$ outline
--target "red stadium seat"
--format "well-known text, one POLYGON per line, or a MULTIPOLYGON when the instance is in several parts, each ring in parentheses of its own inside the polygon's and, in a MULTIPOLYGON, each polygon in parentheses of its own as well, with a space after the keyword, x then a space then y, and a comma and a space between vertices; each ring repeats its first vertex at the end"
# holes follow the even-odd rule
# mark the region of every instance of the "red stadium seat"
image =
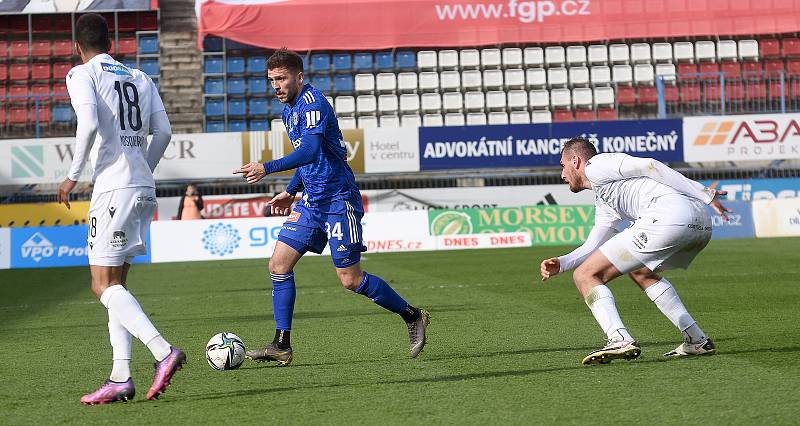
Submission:
POLYGON ((763 62, 753 61, 752 62, 748 61, 742 63, 742 70, 744 78, 760 77, 763 72, 763 62))
POLYGON ((800 39, 796 38, 787 38, 782 40, 783 54, 784 57, 800 57, 800 39))
POLYGON ((51 57, 51 45, 50 41, 46 40, 38 40, 34 41, 31 47, 31 56, 36 57, 51 57))
POLYGON ((54 100, 64 100, 69 99, 68 91, 65 83, 55 83, 52 88, 52 92, 54 100))
POLYGON ((638 88, 638 104, 656 104, 658 100, 658 95, 656 87, 648 86, 638 88))
POLYGON ((700 86, 693 84, 689 85, 683 85, 679 87, 680 93, 681 101, 685 103, 699 103, 701 99, 700 90, 700 86))
POLYGON ((153 31, 158 29, 158 24, 157 17, 156 13, 152 12, 141 12, 139 15, 139 30, 148 31, 153 31))
POLYGON ((66 32, 71 33, 72 29, 71 15, 64 13, 60 14, 54 15, 53 20, 53 25, 52 32, 66 32))
POLYGON ((745 93, 744 84, 739 81, 726 82, 725 87, 725 97, 726 101, 731 101, 735 102, 745 100, 745 93))
POLYGON ((712 80, 719 80, 719 75, 720 69, 718 64, 705 62, 700 64, 699 69, 699 73, 703 74, 700 78, 705 81, 712 80))
POLYGON ((29 29, 28 24, 28 14, 20 14, 18 15, 13 15, 8 17, 8 29, 10 33, 15 34, 27 34, 29 29))
POLYGON ((49 80, 51 77, 51 69, 50 64, 45 62, 46 63, 35 63, 32 65, 31 76, 31 80, 49 80))
POLYGON ((10 80, 28 80, 29 74, 29 69, 28 65, 24 63, 20 64, 15 63, 10 65, 9 76, 10 80))
POLYGON ((0 82, 2 82, 6 80, 7 78, 7 67, 5 63, 0 63, 0 82))
POLYGON ((31 33, 44 33, 52 31, 52 25, 53 27, 52 19, 50 15, 39 14, 35 14, 31 16, 31 33))
POLYGON ((67 74, 72 67, 71 63, 65 62, 58 62, 53 64, 52 69, 52 74, 54 79, 63 81, 66 77, 67 74))
POLYGON ((721 102, 721 93, 720 84, 717 82, 706 82, 703 86, 703 100, 706 102, 721 102))
POLYGON ((31 88, 31 95, 38 98, 39 102, 42 102, 49 99, 50 93, 50 86, 47 84, 34 84, 31 88))
POLYGON ((763 101, 767 99, 767 91, 765 83, 762 81, 751 81, 746 83, 745 87, 746 89, 746 99, 752 101, 763 101))
POLYGON ((677 65, 677 73, 680 79, 685 81, 694 80, 698 78, 696 74, 698 73, 698 69, 696 64, 688 63, 682 63, 677 65))
MULTIPOLYGON (((112 35, 116 27, 114 15, 113 13, 102 13, 101 15, 105 18, 109 28, 109 33, 112 35)), ((77 18, 76 16, 76 20, 77 22, 77 18)))
MULTIPOLYGON (((5 84, 1 84, 0 82, 0 99, 1 99, 5 97, 7 95, 6 88, 5 84)), ((5 103, 5 100, 3 99, 3 103, 5 103)))
POLYGON ((553 113, 553 122, 570 122, 574 120, 573 112, 570 110, 554 110, 553 113))
POLYGON ((782 59, 772 59, 765 62, 765 71, 768 76, 777 76, 781 72, 785 70, 785 66, 782 59))
POLYGON ((68 57, 73 56, 72 49, 73 51, 73 46, 72 41, 68 39, 62 40, 55 40, 53 44, 53 50, 52 54, 56 57, 68 57))
POLYGON ((788 60, 787 61, 787 75, 791 77, 793 77, 800 76, 800 59, 790 59, 788 60))
POLYGON ((4 58, 8 57, 8 43, 4 40, 0 40, 0 58, 4 58))
POLYGON ((38 110, 38 120, 39 124, 51 122, 51 112, 49 104, 43 104, 39 103, 38 107, 32 107, 31 116, 30 118, 32 123, 36 123, 37 118, 36 114, 38 110))
POLYGON ((678 87, 674 86, 664 86, 664 94, 665 102, 671 104, 677 103, 680 99, 678 87))
POLYGON ((782 95, 781 93, 783 92, 783 96, 789 96, 789 85, 788 81, 783 81, 783 90, 781 90, 781 81, 771 81, 769 85, 769 97, 776 100, 780 99, 782 95))
POLYGON ((575 111, 575 121, 593 121, 596 119, 595 112, 594 110, 588 109, 582 109, 575 111))
POLYGON ((9 96, 15 99, 10 100, 13 102, 19 102, 26 101, 29 96, 29 91, 27 85, 11 85, 9 88, 9 96))
POLYGON ((131 12, 129 13, 118 13, 118 31, 122 33, 123 32, 133 32, 137 30, 137 18, 135 12, 131 12))
POLYGON ((124 38, 119 38, 119 45, 117 48, 117 53, 120 55, 135 55, 137 52, 137 47, 135 38, 129 37, 124 38))
POLYGON ((781 56, 781 51, 779 41, 776 39, 762 39, 759 44, 759 54, 761 57, 772 58, 781 56))
POLYGON ((13 125, 28 124, 28 113, 29 111, 27 107, 11 107, 9 117, 9 124, 13 125))
POLYGON ((724 74, 726 80, 733 79, 741 79, 742 75, 741 74, 741 66, 738 62, 732 61, 726 61, 721 63, 721 67, 720 71, 724 74))
POLYGON ((29 46, 27 40, 23 41, 22 40, 18 40, 11 43, 10 53, 10 57, 25 57, 29 56, 29 46))
POLYGON ((622 105, 632 105, 636 103, 636 95, 634 87, 620 86, 617 89, 616 94, 617 104, 622 105))
POLYGON ((617 118, 617 113, 616 109, 612 108, 601 108, 597 110, 598 120, 616 120, 617 118))

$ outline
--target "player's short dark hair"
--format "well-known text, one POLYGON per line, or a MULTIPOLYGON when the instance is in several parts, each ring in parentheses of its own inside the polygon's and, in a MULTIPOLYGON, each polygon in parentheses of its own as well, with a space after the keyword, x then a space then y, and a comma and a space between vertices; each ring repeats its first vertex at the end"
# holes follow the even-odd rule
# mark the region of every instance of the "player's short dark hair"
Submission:
POLYGON ((89 13, 81 16, 77 21, 75 27, 75 32, 76 40, 83 50, 89 50, 102 53, 108 52, 109 46, 109 34, 107 22, 103 16, 93 13, 89 13))
POLYGON ((270 69, 285 68, 291 72, 296 73, 303 72, 303 61, 300 55, 284 47, 274 52, 267 60, 267 68, 270 69))
POLYGON ((587 160, 598 154, 596 147, 590 141, 585 138, 580 137, 576 137, 571 139, 564 144, 562 148, 562 152, 570 152, 575 154, 586 160, 587 160))

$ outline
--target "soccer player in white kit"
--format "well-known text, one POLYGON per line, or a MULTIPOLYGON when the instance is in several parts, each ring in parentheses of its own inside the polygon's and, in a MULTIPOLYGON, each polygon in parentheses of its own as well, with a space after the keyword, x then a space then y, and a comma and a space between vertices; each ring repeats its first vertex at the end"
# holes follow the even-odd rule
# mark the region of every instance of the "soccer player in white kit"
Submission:
POLYGON ((128 68, 109 56, 110 43, 107 24, 102 15, 86 14, 79 18, 75 26, 76 49, 83 62, 70 71, 66 79, 68 91, 77 117, 76 143, 73 160, 67 177, 59 188, 58 201, 69 207, 69 194, 74 188, 88 157, 92 164, 94 186, 89 212, 88 256, 92 281, 91 289, 108 311, 108 326, 113 355, 113 365, 110 377, 98 390, 82 397, 83 404, 98 404, 129 400, 136 394, 130 374, 131 337, 135 336, 144 343, 156 359, 154 380, 146 399, 153 399, 165 390, 174 374, 186 360, 184 352, 171 346, 156 329, 126 286, 126 279, 132 258, 146 253, 145 243, 149 226, 157 206, 153 171, 171 139, 170 124, 156 87, 150 78, 139 70, 128 68), (153 137, 149 147, 146 138, 152 129, 153 137))
POLYGON ((606 346, 587 355, 582 361, 583 365, 606 364, 615 359, 637 359, 641 352, 640 346, 630 334, 619 316, 612 293, 605 284, 623 274, 629 274, 661 311, 684 335, 684 342, 664 357, 711 354, 716 351, 713 341, 706 336, 686 309, 669 281, 656 273, 662 270, 687 267, 711 239, 712 228, 710 215, 705 206, 709 205, 724 218, 729 211, 717 198, 727 193, 709 188, 687 178, 658 161, 650 158, 639 158, 620 153, 597 154, 595 146, 586 139, 576 138, 564 143, 561 160, 562 178, 574 193, 591 188, 596 194, 595 224, 583 245, 566 255, 544 260, 541 264, 542 280, 577 267, 573 274, 575 284, 608 339, 606 346), (620 233, 616 230, 623 220, 633 221, 632 225, 620 233))

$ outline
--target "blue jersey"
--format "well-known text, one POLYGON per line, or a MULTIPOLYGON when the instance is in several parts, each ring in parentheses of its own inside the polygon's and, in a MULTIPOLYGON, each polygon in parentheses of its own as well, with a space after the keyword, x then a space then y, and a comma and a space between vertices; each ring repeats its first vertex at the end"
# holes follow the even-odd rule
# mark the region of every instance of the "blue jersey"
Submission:
MULTIPOLYGON (((297 151, 300 147, 304 135, 320 135, 322 139, 321 146, 313 162, 299 167, 296 172, 302 180, 304 197, 309 202, 315 204, 325 204, 339 200, 353 200, 360 206, 361 197, 352 171, 346 161, 347 151, 334 110, 322 92, 306 83, 295 99, 294 105, 285 105, 282 118, 292 144, 297 151)), ((290 192, 294 188, 287 188, 290 192)))

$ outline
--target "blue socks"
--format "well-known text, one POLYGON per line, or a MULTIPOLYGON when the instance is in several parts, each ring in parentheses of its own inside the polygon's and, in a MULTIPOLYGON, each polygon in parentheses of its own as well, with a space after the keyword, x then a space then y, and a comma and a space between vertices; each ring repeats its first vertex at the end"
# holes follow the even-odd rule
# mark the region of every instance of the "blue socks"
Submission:
POLYGON ((355 292, 367 297, 380 306, 388 310, 404 317, 409 316, 413 317, 418 311, 412 307, 400 296, 381 278, 364 272, 361 283, 355 292))
POLYGON ((296 295, 296 290, 293 271, 286 274, 271 274, 272 284, 273 315, 276 322, 276 330, 291 330, 292 318, 296 295))

